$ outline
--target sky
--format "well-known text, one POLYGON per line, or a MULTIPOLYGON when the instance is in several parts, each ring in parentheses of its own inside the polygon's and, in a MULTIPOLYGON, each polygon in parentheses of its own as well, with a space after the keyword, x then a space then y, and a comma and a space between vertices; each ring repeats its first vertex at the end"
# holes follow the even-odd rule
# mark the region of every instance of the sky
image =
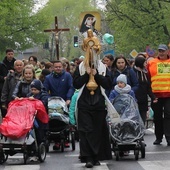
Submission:
POLYGON ((49 0, 35 0, 36 5, 35 3, 35 9, 34 10, 35 12, 42 8, 48 1, 49 0))
MULTIPOLYGON (((49 0, 35 0, 36 3, 34 11, 35 10, 36 11, 42 8, 49 0)), ((107 0, 96 0, 97 4, 98 7, 102 9, 105 9, 106 1, 107 0)))

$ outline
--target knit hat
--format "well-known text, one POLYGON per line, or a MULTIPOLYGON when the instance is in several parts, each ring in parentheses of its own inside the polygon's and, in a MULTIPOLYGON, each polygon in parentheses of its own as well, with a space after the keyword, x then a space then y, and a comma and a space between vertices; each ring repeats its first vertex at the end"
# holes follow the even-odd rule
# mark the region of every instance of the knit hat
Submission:
POLYGON ((144 67, 144 62, 147 60, 143 57, 137 56, 135 59, 135 66, 140 68, 143 69, 144 67))
POLYGON ((122 74, 121 74, 117 77, 116 81, 118 82, 122 82, 126 84, 127 84, 127 79, 126 75, 122 74))
POLYGON ((31 88, 35 88, 41 91, 43 87, 43 86, 40 80, 35 79, 31 82, 30 86, 31 88))

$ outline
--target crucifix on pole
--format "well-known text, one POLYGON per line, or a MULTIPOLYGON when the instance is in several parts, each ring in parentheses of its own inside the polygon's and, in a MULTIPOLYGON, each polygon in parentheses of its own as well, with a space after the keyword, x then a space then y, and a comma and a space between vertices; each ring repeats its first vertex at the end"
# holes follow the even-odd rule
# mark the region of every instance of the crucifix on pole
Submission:
POLYGON ((58 37, 60 32, 64 31, 68 31, 71 29, 67 28, 58 28, 58 23, 57 16, 55 16, 55 29, 48 29, 43 31, 46 32, 55 32, 56 44, 56 52, 57 60, 59 60, 59 38, 58 37))

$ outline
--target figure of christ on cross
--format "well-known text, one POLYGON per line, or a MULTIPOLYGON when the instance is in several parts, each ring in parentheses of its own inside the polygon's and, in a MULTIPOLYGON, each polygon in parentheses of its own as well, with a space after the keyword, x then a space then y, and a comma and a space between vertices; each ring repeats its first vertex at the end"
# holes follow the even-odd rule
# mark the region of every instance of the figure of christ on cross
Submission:
POLYGON ((56 34, 56 52, 57 60, 59 60, 59 41, 57 41, 58 35, 59 32, 64 31, 68 31, 71 29, 67 28, 58 28, 58 24, 57 15, 55 18, 55 29, 48 29, 43 31, 46 32, 55 32, 56 34))

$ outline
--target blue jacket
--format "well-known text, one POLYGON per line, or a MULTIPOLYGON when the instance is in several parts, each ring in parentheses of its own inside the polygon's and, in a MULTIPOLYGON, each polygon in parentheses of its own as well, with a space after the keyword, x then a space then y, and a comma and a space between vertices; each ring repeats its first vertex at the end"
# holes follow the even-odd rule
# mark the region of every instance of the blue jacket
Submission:
POLYGON ((71 74, 65 71, 64 71, 60 74, 56 75, 55 73, 51 73, 48 75, 47 75, 43 84, 47 92, 49 92, 50 96, 57 96, 62 98, 66 101, 67 100, 71 100, 71 98, 74 92, 73 84, 73 80, 71 74))
MULTIPOLYGON (((109 100, 111 101, 111 104, 116 97, 117 96, 120 94, 115 90, 112 90, 109 96, 109 100)), ((130 95, 136 100, 135 94, 133 90, 130 90, 129 93, 126 93, 130 95)))

